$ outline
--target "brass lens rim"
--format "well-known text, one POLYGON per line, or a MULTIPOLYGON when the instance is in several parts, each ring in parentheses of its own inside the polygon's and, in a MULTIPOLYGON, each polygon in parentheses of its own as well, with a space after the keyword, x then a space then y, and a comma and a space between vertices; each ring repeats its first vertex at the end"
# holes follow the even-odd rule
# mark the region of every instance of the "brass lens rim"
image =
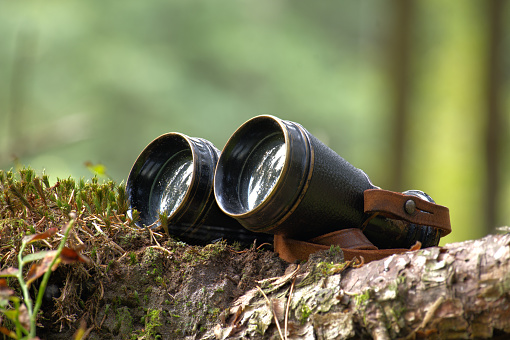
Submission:
MULTIPOLYGON (((167 161, 178 152, 186 150, 191 151, 192 167, 191 181, 181 202, 168 218, 169 224, 186 223, 191 227, 199 223, 204 217, 213 202, 212 195, 212 187, 214 172, 219 152, 209 141, 199 138, 194 138, 178 132, 170 132, 157 137, 144 148, 133 165, 126 184, 126 189, 131 209, 137 209, 140 213, 140 220, 139 224, 151 225, 157 222, 158 216, 149 216, 149 204, 154 185, 167 161)), ((160 224, 158 222, 154 227, 160 224)))
POLYGON ((301 125, 269 115, 262 115, 250 119, 237 129, 227 142, 220 156, 214 177, 214 194, 219 207, 225 214, 235 218, 246 228, 253 231, 275 233, 278 227, 296 208, 305 193, 313 169, 313 150, 306 131, 301 125), (248 210, 241 208, 242 203, 239 195, 241 176, 243 172, 242 168, 249 158, 250 153, 245 151, 245 155, 238 158, 239 150, 251 147, 253 150, 258 144, 257 137, 268 136, 276 132, 283 134, 286 151, 285 161, 278 179, 263 201, 253 208, 248 210), (266 127, 266 131, 259 130, 266 127))
MULTIPOLYGON (((264 209, 274 192, 281 184, 285 175, 288 170, 290 147, 288 141, 288 134, 280 119, 267 115, 260 115, 249 120, 239 127, 229 139, 221 153, 218 165, 225 161, 226 158, 230 156, 229 148, 233 149, 239 146, 242 141, 238 140, 243 137, 244 131, 252 128, 251 125, 264 119, 268 118, 279 125, 279 132, 283 133, 285 147, 286 149, 285 162, 277 181, 271 189, 271 191, 263 201, 252 209, 245 212, 236 213, 231 209, 227 209, 224 204, 219 202, 223 202, 220 191, 214 193, 219 206, 225 213, 235 218, 239 218, 248 217, 257 213, 264 209)), ((215 189, 216 185, 221 178, 221 171, 217 167, 215 175, 215 189)), ((249 156, 249 155, 243 160, 243 168, 249 156)), ((237 182, 238 187, 241 179, 240 177, 237 182)), ((259 143, 258 142, 253 145, 257 147, 259 143)), ((242 169, 239 174, 242 175, 242 169)))

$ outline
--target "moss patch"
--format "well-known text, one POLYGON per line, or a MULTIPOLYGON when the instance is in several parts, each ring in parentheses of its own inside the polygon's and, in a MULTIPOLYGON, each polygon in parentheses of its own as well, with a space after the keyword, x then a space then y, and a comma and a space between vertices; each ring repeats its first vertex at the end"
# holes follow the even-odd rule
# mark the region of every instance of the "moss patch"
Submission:
MULTIPOLYGON (((68 246, 82 249, 81 253, 92 259, 91 265, 79 264, 60 267, 50 278, 51 293, 42 307, 41 327, 37 334, 40 338, 71 339, 82 319, 90 329, 89 339, 168 339, 199 336, 219 322, 231 302, 256 285, 257 280, 282 275, 287 265, 272 252, 254 248, 241 250, 236 246, 221 242, 202 247, 189 245, 174 240, 162 230, 139 229, 126 215, 128 206, 124 185, 95 178, 90 180, 60 179, 51 187, 46 174, 38 176, 28 168, 18 172, 0 171, 0 270, 14 265, 22 235, 44 231, 51 227, 60 227, 68 220, 67 213, 76 212, 77 220, 68 242, 68 246)), ((60 240, 57 236, 45 242, 35 242, 34 250, 54 249, 60 240)), ((13 327, 3 320, 3 327, 13 327)), ((17 287, 9 282, 13 290, 17 287)))

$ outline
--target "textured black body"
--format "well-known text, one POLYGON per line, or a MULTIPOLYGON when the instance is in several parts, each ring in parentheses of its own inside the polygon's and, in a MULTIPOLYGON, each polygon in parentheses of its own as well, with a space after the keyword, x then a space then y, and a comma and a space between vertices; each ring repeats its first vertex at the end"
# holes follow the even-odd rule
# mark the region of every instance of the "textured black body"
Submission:
POLYGON ((341 229, 361 227, 367 217, 363 212, 364 201, 363 194, 364 190, 375 188, 365 173, 352 165, 312 135, 306 132, 313 151, 310 160, 311 164, 310 171, 312 171, 310 180, 300 201, 293 214, 277 227, 273 232, 297 239, 305 240, 341 229))

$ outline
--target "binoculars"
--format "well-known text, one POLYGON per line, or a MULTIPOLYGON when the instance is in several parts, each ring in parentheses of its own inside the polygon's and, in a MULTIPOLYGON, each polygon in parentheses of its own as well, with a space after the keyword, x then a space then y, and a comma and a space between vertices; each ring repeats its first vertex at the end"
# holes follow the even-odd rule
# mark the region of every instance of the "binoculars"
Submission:
POLYGON ((154 226, 158 224, 161 213, 167 216, 169 232, 183 241, 193 244, 206 244, 221 239, 248 244, 256 239, 260 242, 290 240, 304 243, 347 230, 355 230, 355 237, 363 240, 357 249, 408 249, 419 241, 423 247, 437 246, 440 238, 451 231, 448 208, 436 204, 426 193, 415 190, 399 193, 383 190, 373 185, 365 173, 349 163, 297 123, 266 115, 252 118, 235 131, 221 152, 205 139, 189 137, 180 133, 167 133, 153 140, 140 154, 132 167, 126 186, 130 207, 139 211, 138 225, 154 226))

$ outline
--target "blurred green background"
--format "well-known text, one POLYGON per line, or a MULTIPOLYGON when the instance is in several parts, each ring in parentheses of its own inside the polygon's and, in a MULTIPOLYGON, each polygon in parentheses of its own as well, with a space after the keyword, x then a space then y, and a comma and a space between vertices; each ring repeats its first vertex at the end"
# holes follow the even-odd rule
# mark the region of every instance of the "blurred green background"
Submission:
POLYGON ((45 168, 51 179, 93 176, 84 163, 103 164, 112 178, 124 182, 136 157, 152 139, 171 130, 211 140, 220 150, 236 128, 254 115, 271 114, 300 123, 352 164, 364 170, 376 185, 389 190, 422 189, 438 202, 450 208, 453 231, 442 243, 478 238, 510 222, 510 188, 508 138, 510 99, 510 6, 503 1, 377 0, 349 1, 206 1, 202 0, 102 1, 16 1, 0 0, 0 168, 8 169, 19 164, 29 166, 40 172, 45 168))

